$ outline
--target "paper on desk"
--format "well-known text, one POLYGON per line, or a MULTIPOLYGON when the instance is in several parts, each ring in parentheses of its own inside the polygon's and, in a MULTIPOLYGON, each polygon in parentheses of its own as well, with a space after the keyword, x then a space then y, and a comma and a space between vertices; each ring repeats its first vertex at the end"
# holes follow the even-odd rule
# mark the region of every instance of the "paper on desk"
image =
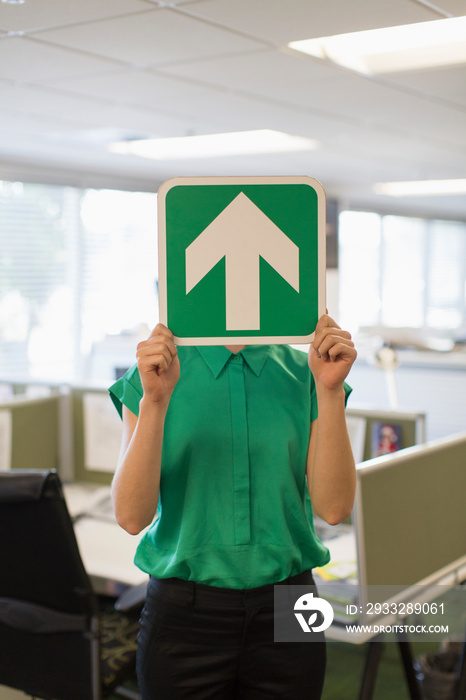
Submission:
POLYGON ((147 575, 136 567, 133 562, 134 556, 140 538, 130 535, 114 523, 89 517, 81 517, 74 525, 76 535, 83 563, 89 575, 128 585, 137 585, 147 580, 147 575))
POLYGON ((93 515, 102 501, 110 498, 110 486, 98 486, 94 484, 80 483, 70 483, 68 484, 63 484, 63 490, 69 513, 72 519, 82 515, 93 515))
POLYGON ((10 470, 11 466, 12 450, 12 419, 11 410, 4 409, 0 411, 0 470, 3 471, 10 470))
POLYGON ((325 581, 346 580, 354 580, 356 583, 357 569, 356 542, 354 533, 350 532, 336 537, 328 541, 324 541, 325 546, 329 549, 331 558, 330 562, 322 567, 317 567, 315 570, 318 576, 325 581))
POLYGON ((362 462, 364 458, 364 449, 366 434, 366 419, 362 417, 347 415, 346 418, 347 429, 354 458, 356 463, 362 462))
POLYGON ((84 424, 85 468, 90 470, 107 471, 114 472, 117 464, 120 450, 122 428, 120 419, 108 395, 94 392, 86 392, 83 397, 84 424))
POLYGON ((5 382, 0 382, 0 403, 6 403, 14 400, 14 389, 12 384, 5 382))

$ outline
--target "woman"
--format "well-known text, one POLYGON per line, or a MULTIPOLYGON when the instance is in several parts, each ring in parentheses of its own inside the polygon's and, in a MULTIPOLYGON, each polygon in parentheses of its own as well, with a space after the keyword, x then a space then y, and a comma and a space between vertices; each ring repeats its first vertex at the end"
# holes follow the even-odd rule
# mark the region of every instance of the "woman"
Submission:
POLYGON ((342 521, 351 512, 355 490, 355 467, 345 422, 346 378, 357 355, 350 334, 340 328, 327 314, 320 318, 308 356, 287 346, 175 347, 172 333, 160 323, 138 348, 136 365, 109 390, 124 420, 122 449, 112 488, 116 517, 122 528, 136 535, 156 520, 143 536, 134 561, 151 576, 141 622, 138 655, 138 678, 144 700, 263 700, 271 698, 318 700, 321 696, 325 670, 325 643, 279 643, 273 641, 273 584, 313 584, 311 569, 329 561, 328 551, 315 535, 311 510, 332 525, 342 521))

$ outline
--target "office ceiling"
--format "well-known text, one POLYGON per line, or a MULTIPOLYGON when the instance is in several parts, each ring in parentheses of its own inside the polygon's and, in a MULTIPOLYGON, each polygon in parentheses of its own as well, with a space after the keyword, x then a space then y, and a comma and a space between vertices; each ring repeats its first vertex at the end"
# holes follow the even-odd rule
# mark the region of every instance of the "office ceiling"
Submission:
POLYGON ((185 175, 310 175, 320 180, 329 195, 350 205, 466 219, 466 196, 396 199, 374 194, 372 188, 377 181, 466 178, 466 66, 369 76, 362 76, 326 61, 287 52, 283 46, 294 40, 438 19, 466 14, 466 0, 234 0, 177 0, 168 3, 151 0, 25 0, 24 4, 0 4, 0 177, 48 180, 52 175, 76 184, 124 184, 150 191, 171 176, 185 175), (315 139, 321 144, 318 150, 295 153, 161 162, 110 153, 105 149, 110 141, 120 138, 179 136, 268 128, 315 139))

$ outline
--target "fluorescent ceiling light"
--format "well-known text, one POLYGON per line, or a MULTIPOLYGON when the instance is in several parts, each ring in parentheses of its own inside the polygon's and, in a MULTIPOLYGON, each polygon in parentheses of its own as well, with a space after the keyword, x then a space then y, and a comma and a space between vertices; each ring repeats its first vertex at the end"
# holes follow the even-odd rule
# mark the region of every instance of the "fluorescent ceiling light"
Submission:
POLYGON ((396 72, 466 63, 466 16, 338 35, 288 43, 290 48, 319 58, 323 58, 361 73, 370 74, 396 72))
POLYGON ((466 179, 453 179, 451 180, 437 180, 415 181, 399 182, 379 183, 374 186, 374 193, 395 196, 421 196, 466 194, 466 179))
POLYGON ((206 158, 253 154, 280 153, 315 149, 318 145, 316 141, 272 130, 247 131, 171 138, 134 140, 111 143, 107 149, 114 153, 129 154, 159 160, 180 160, 198 158, 206 158))

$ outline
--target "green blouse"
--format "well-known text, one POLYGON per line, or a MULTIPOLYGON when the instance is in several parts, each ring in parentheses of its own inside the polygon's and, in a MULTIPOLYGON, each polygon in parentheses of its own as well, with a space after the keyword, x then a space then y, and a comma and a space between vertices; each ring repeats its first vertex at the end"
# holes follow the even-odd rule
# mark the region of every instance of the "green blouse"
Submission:
MULTIPOLYGON (((316 538, 306 477, 306 464, 311 422, 318 416, 314 380, 308 367, 306 354, 284 345, 262 346, 247 346, 236 355, 222 346, 178 347, 181 375, 170 400, 165 422, 159 504, 155 521, 142 537, 136 552, 135 563, 144 571, 158 578, 175 577, 215 586, 245 589, 275 582, 328 562, 330 557, 327 548, 316 538)), ((136 364, 110 388, 110 394, 121 415, 123 403, 137 416, 143 392, 136 364)))

